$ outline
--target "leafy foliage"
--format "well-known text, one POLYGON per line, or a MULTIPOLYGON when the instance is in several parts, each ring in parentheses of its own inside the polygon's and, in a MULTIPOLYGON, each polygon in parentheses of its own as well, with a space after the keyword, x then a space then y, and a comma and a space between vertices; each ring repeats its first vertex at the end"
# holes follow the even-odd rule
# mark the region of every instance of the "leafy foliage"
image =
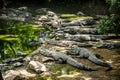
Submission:
POLYGON ((103 34, 114 33, 119 34, 120 32, 119 33, 120 28, 119 30, 119 24, 116 24, 115 21, 117 17, 113 14, 111 16, 107 18, 100 21, 100 23, 97 28, 99 33, 103 34))
POLYGON ((119 33, 120 29, 119 26, 120 28, 120 21, 119 23, 120 19, 120 13, 119 15, 120 7, 120 1, 118 0, 106 0, 107 3, 110 4, 109 11, 110 9, 110 16, 106 19, 102 20, 98 26, 98 28, 99 32, 103 34, 112 33, 119 34, 120 32, 119 33))
POLYGON ((3 21, 2 23, 1 21, 1 25, 3 26, 1 29, 1 34, 7 34, 8 36, 4 38, 0 38, 3 40, 0 40, 2 43, 0 44, 1 48, 0 49, 1 49, 0 53, 1 53, 0 57, 2 58, 0 59, 3 59, 11 57, 17 57, 16 55, 16 51, 18 50, 23 51, 29 53, 38 46, 34 47, 32 47, 27 44, 31 41, 36 41, 38 34, 42 29, 43 28, 36 28, 31 24, 26 23, 22 22, 11 21, 9 22, 3 21), (10 40, 11 37, 12 39, 14 36, 15 40, 10 40), (5 39, 8 38, 9 38, 9 39, 5 39))

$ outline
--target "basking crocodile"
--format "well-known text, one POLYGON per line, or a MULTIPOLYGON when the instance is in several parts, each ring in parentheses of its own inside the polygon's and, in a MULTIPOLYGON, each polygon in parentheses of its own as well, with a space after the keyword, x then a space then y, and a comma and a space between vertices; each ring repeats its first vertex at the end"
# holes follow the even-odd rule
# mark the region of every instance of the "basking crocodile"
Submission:
POLYGON ((60 52, 52 51, 46 49, 40 48, 39 51, 42 55, 49 57, 51 57, 56 61, 59 63, 66 63, 79 69, 90 71, 96 71, 99 69, 95 69, 84 66, 83 64, 77 61, 64 53, 60 52))
POLYGON ((46 40, 46 43, 53 45, 62 46, 64 47, 69 46, 76 45, 80 47, 92 47, 93 45, 89 43, 83 43, 82 41, 82 43, 74 41, 64 40, 58 40, 60 41, 54 40, 46 40))
POLYGON ((73 26, 75 27, 71 26, 67 26, 69 27, 64 27, 63 29, 63 27, 59 29, 67 33, 74 34, 82 33, 83 34, 93 34, 97 33, 97 32, 96 28, 85 28, 78 26, 73 26))
POLYGON ((102 43, 102 44, 97 46, 97 48, 108 48, 112 49, 116 48, 120 48, 120 42, 110 42, 106 43, 102 43))
POLYGON ((68 23, 64 24, 63 23, 60 27, 73 26, 83 26, 84 28, 84 25, 93 25, 95 22, 93 18, 91 17, 87 18, 84 18, 76 20, 74 20, 68 23))
POLYGON ((105 71, 111 70, 112 69, 112 65, 100 59, 99 59, 97 55, 91 51, 85 48, 81 48, 76 46, 74 47, 68 48, 68 52, 75 55, 78 55, 78 57, 83 58, 85 58, 96 64, 102 66, 107 67, 109 68, 105 71))
POLYGON ((118 37, 119 36, 111 35, 99 35, 85 34, 78 34, 72 35, 67 33, 61 32, 62 33, 59 32, 57 33, 56 34, 56 38, 59 39, 63 39, 77 41, 90 41, 88 40, 95 41, 103 40, 114 39, 118 37))

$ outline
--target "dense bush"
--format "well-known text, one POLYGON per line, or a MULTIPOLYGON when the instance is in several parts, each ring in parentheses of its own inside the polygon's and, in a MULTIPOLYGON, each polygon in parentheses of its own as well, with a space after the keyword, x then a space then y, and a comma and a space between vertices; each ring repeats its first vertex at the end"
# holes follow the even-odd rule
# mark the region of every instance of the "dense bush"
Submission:
POLYGON ((7 22, 6 21, 2 21, 1 24, 1 25, 4 27, 0 28, 2 33, 1 34, 6 37, 2 38, 0 38, 1 43, 0 44, 0 54, 1 52, 0 56, 2 60, 3 59, 11 57, 17 57, 16 55, 16 51, 19 50, 23 52, 25 52, 29 53, 34 50, 37 46, 34 46, 32 47, 27 44, 31 41, 36 41, 38 34, 39 33, 41 28, 36 28, 32 26, 34 25, 22 22, 11 21, 7 22))
POLYGON ((110 14, 107 16, 110 16, 106 19, 103 19, 98 26, 98 28, 99 32, 103 34, 110 33, 120 34, 120 21, 119 23, 120 19, 120 13, 119 15, 120 7, 120 1, 118 0, 107 0, 105 1, 109 4, 109 8, 110 14))

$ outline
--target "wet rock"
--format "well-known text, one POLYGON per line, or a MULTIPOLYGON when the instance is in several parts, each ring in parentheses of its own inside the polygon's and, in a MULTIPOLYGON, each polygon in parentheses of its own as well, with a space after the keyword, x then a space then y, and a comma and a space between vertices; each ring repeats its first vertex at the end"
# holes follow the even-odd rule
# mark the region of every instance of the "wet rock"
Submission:
POLYGON ((77 15, 81 16, 85 16, 85 14, 83 12, 79 11, 78 10, 77 15))
POLYGON ((47 71, 47 69, 45 65, 37 61, 30 61, 28 65, 28 69, 32 70, 38 73, 42 73, 46 71, 47 71))

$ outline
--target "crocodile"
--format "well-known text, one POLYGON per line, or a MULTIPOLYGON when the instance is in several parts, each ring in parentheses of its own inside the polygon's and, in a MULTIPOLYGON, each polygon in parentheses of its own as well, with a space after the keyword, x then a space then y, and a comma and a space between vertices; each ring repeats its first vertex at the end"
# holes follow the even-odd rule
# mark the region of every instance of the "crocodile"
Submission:
POLYGON ((89 43, 85 43, 81 42, 83 43, 74 41, 64 40, 58 40, 60 41, 54 40, 46 40, 46 43, 53 45, 61 46, 64 47, 69 46, 76 45, 80 47, 92 47, 93 45, 89 43))
POLYGON ((91 41, 89 40, 94 41, 105 40, 118 38, 118 36, 112 35, 100 35, 86 34, 74 34, 74 35, 67 33, 61 32, 57 32, 56 34, 56 38, 59 39, 64 39, 69 40, 76 41, 80 42, 78 41, 91 41))
POLYGON ((105 71, 108 71, 112 69, 112 65, 111 64, 104 61, 98 58, 98 56, 96 55, 97 54, 85 48, 82 48, 75 46, 74 47, 68 48, 68 53, 70 53, 76 55, 77 55, 77 57, 81 58, 85 58, 96 64, 102 66, 107 67, 109 68, 105 71))
POLYGON ((102 43, 102 44, 97 46, 97 48, 110 48, 111 49, 120 48, 120 42, 109 42, 107 43, 102 43))
POLYGON ((91 25, 95 24, 95 22, 93 18, 91 17, 87 18, 84 18, 76 20, 74 20, 65 24, 61 24, 60 28, 61 27, 72 26, 80 26, 84 27, 84 25, 91 25))
POLYGON ((85 28, 78 26, 73 26, 75 27, 71 26, 67 26, 69 27, 63 27, 59 29, 63 31, 66 33, 75 34, 79 33, 82 34, 80 33, 85 34, 93 34, 98 33, 96 29, 97 28, 91 28, 87 27, 89 28, 85 28))
POLYGON ((95 68, 95 69, 85 66, 81 63, 77 61, 71 57, 62 52, 58 52, 49 50, 42 48, 40 48, 39 51, 41 54, 47 57, 49 57, 53 58, 56 62, 61 63, 66 63, 72 66, 82 70, 91 71, 96 71, 99 69, 95 68))

